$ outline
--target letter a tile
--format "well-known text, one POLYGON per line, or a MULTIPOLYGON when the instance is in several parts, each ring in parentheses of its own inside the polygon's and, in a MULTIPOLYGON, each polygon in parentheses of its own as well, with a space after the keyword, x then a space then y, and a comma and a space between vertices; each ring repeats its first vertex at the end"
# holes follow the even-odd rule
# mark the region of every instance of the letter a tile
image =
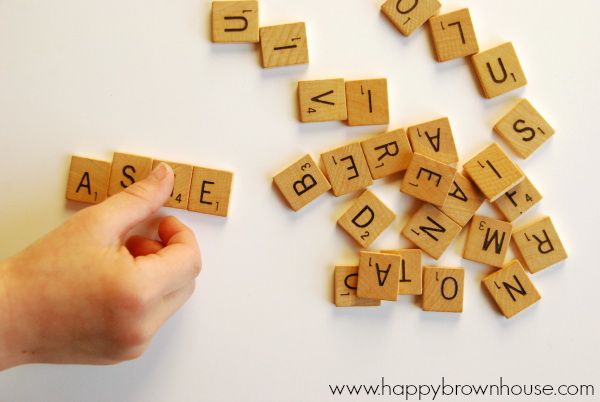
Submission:
POLYGON ((348 113, 348 126, 355 126, 389 124, 389 113, 388 94, 387 79, 374 79, 351 81, 346 82, 347 111, 348 113))
POLYGON ((507 319, 511 318, 520 312, 529 307, 542 298, 518 260, 514 260, 501 269, 486 277, 482 281, 507 319))
POLYGON ((114 152, 108 191, 108 196, 112 196, 122 191, 127 187, 146 178, 151 173, 152 169, 153 159, 151 158, 116 152, 114 152))
POLYGON ((535 273, 568 258, 566 251, 555 229, 550 217, 546 217, 524 227, 514 232, 512 237, 521 253, 531 273, 535 273))
POLYGON ((362 147, 373 179, 376 180, 407 169, 412 157, 412 150, 408 139, 404 129, 398 129, 361 142, 362 147))
POLYGON ((457 163, 459 159, 448 117, 409 127, 408 132, 409 138, 414 152, 446 164, 457 163))
POLYGON ((473 64, 485 94, 486 98, 491 99, 526 85, 527 81, 512 43, 510 42, 477 54, 472 57, 473 64))
POLYGON ((443 62, 477 53, 479 48, 470 13, 468 7, 454 12, 430 18, 430 22, 431 30, 439 62, 443 62))
POLYGON ((423 290, 422 309, 426 311, 463 313, 464 288, 465 270, 462 268, 451 268, 423 267, 423 290))
POLYGON ((233 177, 232 172, 211 169, 200 167, 194 167, 193 169, 188 208, 189 211, 213 215, 218 216, 227 217, 228 213, 233 177))
POLYGON ((398 255, 367 252, 361 252, 359 260, 359 273, 357 289, 357 293, 358 297, 381 300, 396 301, 398 297, 399 275, 402 258, 398 255))
POLYGON ((383 250, 382 253, 387 254, 399 254, 402 258, 400 273, 398 295, 418 295, 422 294, 422 250, 418 249, 403 249, 399 250, 383 250))
POLYGON ((213 1, 212 6, 212 34, 213 42, 218 43, 230 43, 234 42, 243 43, 258 43, 260 39, 259 36, 259 6, 258 1, 213 1))
POLYGON ((397 216, 377 197, 370 190, 366 190, 342 217, 338 220, 338 224, 359 243, 361 247, 368 248, 379 236, 382 232, 392 224, 397 216))
POLYGON ((405 174, 400 191, 404 193, 439 207, 443 206, 447 198, 449 192, 453 184, 457 169, 453 167, 416 153, 415 153, 405 174))
POLYGON ((66 199, 93 204, 97 204, 103 201, 107 198, 107 194, 111 165, 109 162, 85 158, 76 156, 72 156, 66 194, 66 199))
POLYGON ((441 8, 441 3, 437 0, 387 0, 381 7, 383 11, 399 30, 404 35, 408 37, 417 29, 423 25, 437 10, 441 8))
POLYGON ((364 298, 360 298, 356 296, 358 277, 358 266, 336 266, 334 273, 334 298, 336 307, 356 307, 381 306, 381 300, 368 299, 364 298))
POLYGON ((291 208, 296 212, 329 190, 331 186, 319 168, 317 164, 310 155, 306 155, 298 161, 274 177, 274 182, 288 202, 291 208))
POLYGON ((374 184, 363 152, 360 143, 356 142, 322 154, 321 157, 324 164, 325 171, 329 179, 335 196, 338 197, 374 184))
POLYGON ((263 67, 268 68, 309 63, 309 58, 305 24, 304 22, 289 24, 264 27, 260 28, 260 37, 263 62, 263 67))
POLYGON ((464 227, 485 201, 485 197, 471 181, 457 171, 453 184, 443 207, 437 208, 461 226, 464 227))
POLYGON ((513 225, 510 223, 478 215, 475 215, 472 220, 463 256, 465 259, 497 267, 502 267, 504 262, 510 241, 513 225))

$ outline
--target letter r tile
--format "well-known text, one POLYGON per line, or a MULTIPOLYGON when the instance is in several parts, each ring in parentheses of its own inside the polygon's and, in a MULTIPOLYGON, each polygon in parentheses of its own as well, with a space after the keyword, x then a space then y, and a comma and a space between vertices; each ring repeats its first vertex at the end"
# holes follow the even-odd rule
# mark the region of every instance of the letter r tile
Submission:
POLYGON ((545 217, 526 226, 514 232, 512 237, 521 253, 531 273, 535 273, 568 258, 566 251, 550 218, 551 217, 545 217))

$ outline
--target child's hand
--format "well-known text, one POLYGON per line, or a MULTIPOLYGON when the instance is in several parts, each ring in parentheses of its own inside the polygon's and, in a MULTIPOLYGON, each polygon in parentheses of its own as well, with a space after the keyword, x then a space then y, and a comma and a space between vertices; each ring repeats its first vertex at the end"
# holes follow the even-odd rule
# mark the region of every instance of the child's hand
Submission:
POLYGON ((172 190, 174 179, 172 169, 165 164, 160 164, 147 179, 130 186, 124 191, 95 206, 80 211, 62 225, 10 259, 0 263, 0 370, 21 364, 34 363, 111 364, 139 357, 147 348, 151 339, 161 325, 181 307, 193 293, 197 276, 201 268, 200 252, 193 232, 174 217, 166 217, 160 224, 158 231, 161 242, 133 235, 124 246, 122 241, 129 231, 159 209, 167 200, 172 190))

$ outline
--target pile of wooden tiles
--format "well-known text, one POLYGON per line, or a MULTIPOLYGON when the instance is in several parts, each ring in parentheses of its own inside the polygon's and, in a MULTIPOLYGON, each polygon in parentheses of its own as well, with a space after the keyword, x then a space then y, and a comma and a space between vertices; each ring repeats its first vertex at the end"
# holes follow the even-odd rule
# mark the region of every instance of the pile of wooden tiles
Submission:
POLYGON ((72 156, 66 194, 68 200, 97 204, 114 195, 124 190, 130 185, 145 179, 162 161, 173 169, 175 178, 173 190, 164 206, 224 217, 228 215, 233 173, 225 171, 211 169, 184 164, 157 160, 147 157, 115 152, 112 163, 104 161, 72 156))

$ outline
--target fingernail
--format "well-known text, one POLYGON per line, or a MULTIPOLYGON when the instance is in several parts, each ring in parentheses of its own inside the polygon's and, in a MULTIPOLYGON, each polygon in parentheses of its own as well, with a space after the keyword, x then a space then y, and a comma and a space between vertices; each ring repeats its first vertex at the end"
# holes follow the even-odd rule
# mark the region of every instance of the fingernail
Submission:
POLYGON ((168 166, 166 163, 162 162, 149 174, 151 175, 147 176, 155 181, 160 181, 166 178, 168 171, 168 166))

